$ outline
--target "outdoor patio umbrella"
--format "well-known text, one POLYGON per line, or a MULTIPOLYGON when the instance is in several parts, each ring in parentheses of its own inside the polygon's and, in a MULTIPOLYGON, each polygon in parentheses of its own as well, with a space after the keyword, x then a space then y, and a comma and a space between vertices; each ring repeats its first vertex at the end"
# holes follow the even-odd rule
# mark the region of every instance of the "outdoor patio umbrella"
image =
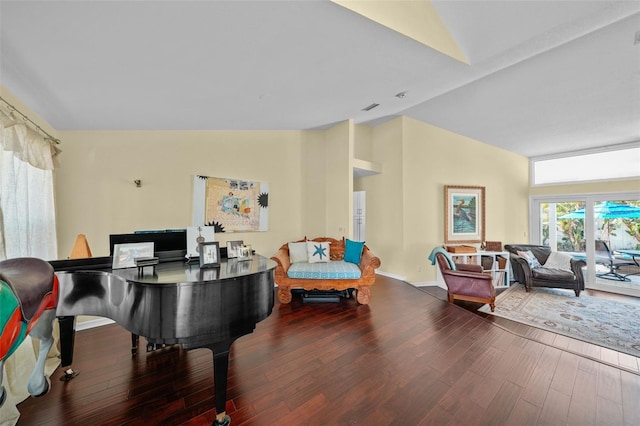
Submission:
MULTIPOLYGON (((626 204, 621 204, 608 201, 594 205, 594 214, 596 218, 608 219, 629 218, 640 218, 640 207, 631 206, 626 204)), ((577 219, 584 219, 585 215, 585 208, 579 209, 559 217, 558 220, 577 219)), ((607 237, 611 232, 611 224, 607 221, 606 226, 607 237)))
MULTIPOLYGON (((628 218, 640 218, 640 207, 632 206, 625 204, 614 203, 609 201, 594 205, 594 211, 595 217, 605 219, 628 218)), ((583 208, 564 215, 558 218, 562 220, 567 219, 584 219, 585 215, 585 209, 583 208)))

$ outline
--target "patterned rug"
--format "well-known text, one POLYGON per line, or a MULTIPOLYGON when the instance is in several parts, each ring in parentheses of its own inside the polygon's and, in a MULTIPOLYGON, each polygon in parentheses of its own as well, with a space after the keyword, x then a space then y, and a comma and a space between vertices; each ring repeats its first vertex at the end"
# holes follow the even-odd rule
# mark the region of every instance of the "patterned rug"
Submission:
MULTIPOLYGON (((534 287, 528 294, 522 284, 516 284, 497 296, 494 315, 591 343, 635 356, 640 356, 640 304, 629 304, 589 296, 583 292, 577 299, 572 291, 534 287)), ((479 311, 491 313, 489 306, 485 304, 479 311)))

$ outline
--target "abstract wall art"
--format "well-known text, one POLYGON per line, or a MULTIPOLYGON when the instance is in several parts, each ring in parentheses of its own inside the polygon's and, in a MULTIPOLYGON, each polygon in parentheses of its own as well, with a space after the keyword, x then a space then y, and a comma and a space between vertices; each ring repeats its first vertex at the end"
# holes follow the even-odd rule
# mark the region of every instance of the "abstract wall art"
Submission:
POLYGON ((194 190, 193 201, 193 222, 194 226, 200 225, 213 226, 216 233, 227 232, 245 232, 268 231, 268 183, 255 181, 195 175, 193 183, 194 190))

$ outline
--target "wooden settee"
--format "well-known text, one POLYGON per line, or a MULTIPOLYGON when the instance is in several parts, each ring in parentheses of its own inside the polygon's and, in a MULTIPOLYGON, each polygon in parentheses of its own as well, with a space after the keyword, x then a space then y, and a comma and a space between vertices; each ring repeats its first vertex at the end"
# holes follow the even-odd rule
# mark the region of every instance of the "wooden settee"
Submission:
MULTIPOLYGON (((356 300, 361 304, 368 304, 371 296, 370 286, 375 283, 375 269, 381 265, 380 259, 373 254, 365 244, 364 246, 358 267, 362 273, 359 279, 320 279, 290 278, 287 273, 291 264, 288 243, 285 243, 271 259, 278 263, 275 272, 275 281, 278 286, 278 298, 281 303, 286 304, 292 302, 291 288, 301 288, 307 290, 339 290, 356 289, 356 300)), ((345 249, 345 239, 338 240, 331 238, 322 237, 311 240, 304 239, 299 241, 330 242, 330 261, 343 261, 345 249)))

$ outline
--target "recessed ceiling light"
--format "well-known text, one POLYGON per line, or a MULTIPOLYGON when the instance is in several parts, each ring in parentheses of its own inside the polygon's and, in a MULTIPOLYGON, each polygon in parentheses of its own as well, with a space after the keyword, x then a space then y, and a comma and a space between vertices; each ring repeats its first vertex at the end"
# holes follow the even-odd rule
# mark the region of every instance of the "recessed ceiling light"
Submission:
POLYGON ((374 108, 380 105, 377 103, 372 103, 372 104, 362 109, 362 111, 369 111, 374 108))

